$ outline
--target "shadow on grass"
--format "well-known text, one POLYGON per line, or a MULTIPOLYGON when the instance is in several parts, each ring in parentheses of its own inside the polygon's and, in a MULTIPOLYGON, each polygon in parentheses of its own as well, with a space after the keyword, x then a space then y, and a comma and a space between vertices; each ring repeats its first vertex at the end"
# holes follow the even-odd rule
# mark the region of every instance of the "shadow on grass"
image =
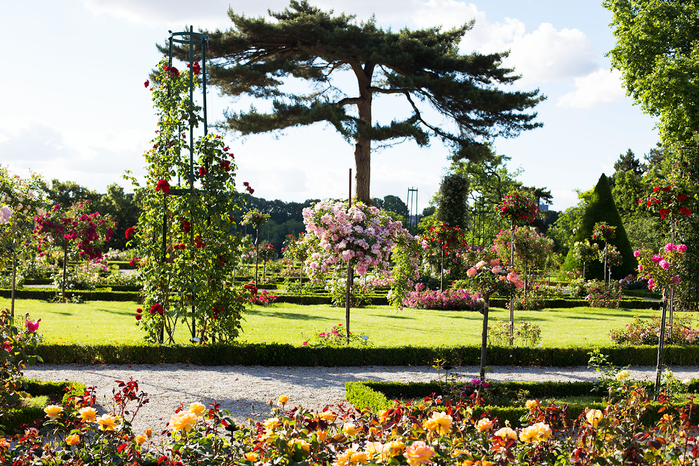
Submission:
POLYGON ((100 308, 92 310, 95 312, 99 312, 111 314, 121 315, 125 316, 134 315, 136 314, 136 308, 139 305, 135 305, 133 311, 118 310, 104 309, 100 308))
POLYGON ((255 315, 261 317, 279 318, 283 319, 294 320, 313 320, 318 321, 322 320, 329 321, 333 321, 337 319, 331 318, 317 315, 313 314, 304 314, 298 313, 282 312, 278 310, 264 311, 256 310, 246 311, 246 314, 255 315))

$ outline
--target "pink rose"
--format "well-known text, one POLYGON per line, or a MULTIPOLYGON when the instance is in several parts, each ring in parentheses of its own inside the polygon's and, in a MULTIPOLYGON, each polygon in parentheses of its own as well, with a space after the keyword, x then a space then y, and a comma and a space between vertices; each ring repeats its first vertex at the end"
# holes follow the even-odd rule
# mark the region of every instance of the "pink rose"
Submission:
POLYGON ((33 322, 29 320, 26 320, 25 325, 27 329, 30 333, 34 333, 38 330, 41 319, 38 320, 34 322, 33 322))
POLYGON ((684 253, 685 252, 687 251, 687 246, 684 244, 679 244, 681 245, 677 245, 677 250, 684 253))
POLYGON ((468 269, 467 274, 468 277, 474 277, 477 273, 477 269, 474 267, 472 267, 468 269))
POLYGON ((640 252, 637 250, 633 252, 634 256, 634 257, 638 257, 640 256, 640 252))
POLYGON ((670 263, 665 260, 661 260, 658 265, 665 270, 669 269, 670 267, 670 263))
POLYGON ((669 243, 665 245, 664 250, 667 252, 671 252, 674 248, 672 243, 669 243))

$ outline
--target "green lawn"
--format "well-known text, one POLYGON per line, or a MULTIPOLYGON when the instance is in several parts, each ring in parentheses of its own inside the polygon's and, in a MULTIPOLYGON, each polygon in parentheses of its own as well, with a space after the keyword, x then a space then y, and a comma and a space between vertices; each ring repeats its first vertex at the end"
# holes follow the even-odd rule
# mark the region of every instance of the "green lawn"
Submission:
MULTIPOLYGON (((408 309, 400 311, 388 306, 372 306, 364 309, 352 309, 351 330, 355 333, 366 335, 375 346, 411 345, 416 346, 461 345, 479 345, 482 322, 482 314, 466 311, 443 311, 408 309)), ((28 312, 32 320, 42 318, 40 330, 46 343, 136 343, 142 341, 142 333, 136 326, 134 316, 137 304, 130 302, 112 302, 96 301, 83 304, 52 304, 37 300, 17 300, 15 312, 20 316, 28 312)), ((581 307, 569 309, 554 309, 538 311, 515 311, 515 320, 526 320, 541 326, 543 347, 608 346, 612 343, 608 336, 610 330, 620 328, 633 320, 635 316, 647 317, 658 315, 658 311, 618 309, 614 310, 581 307)), ((280 303, 267 307, 256 307, 246 313, 240 340, 252 343, 265 342, 278 342, 299 345, 315 333, 329 331, 335 324, 344 323, 344 309, 323 305, 306 306, 280 303)), ((490 313, 490 323, 508 319, 508 311, 494 307, 490 313)), ((177 335, 178 344, 187 341, 189 337, 187 327, 180 325, 177 335)), ((9 299, 0 298, 0 307, 9 308, 9 299)))

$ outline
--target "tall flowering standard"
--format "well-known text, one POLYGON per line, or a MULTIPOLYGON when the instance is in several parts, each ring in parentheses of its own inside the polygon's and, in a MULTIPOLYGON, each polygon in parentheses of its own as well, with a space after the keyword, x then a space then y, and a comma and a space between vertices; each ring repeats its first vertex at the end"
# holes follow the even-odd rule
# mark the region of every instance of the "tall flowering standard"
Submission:
POLYGON ((514 271, 511 266, 504 266, 502 261, 498 258, 494 249, 472 249, 465 254, 464 259, 471 265, 468 269, 466 274, 470 289, 474 292, 478 292, 482 296, 483 304, 481 312, 483 313, 482 341, 480 367, 480 377, 483 382, 485 378, 487 339, 489 302, 491 297, 496 293, 512 295, 516 289, 524 287, 524 283, 514 271))
POLYGON ((34 235, 38 243, 38 247, 41 254, 51 253, 55 248, 62 252, 63 267, 62 276, 62 298, 65 303, 65 289, 67 278, 67 265, 69 261, 74 261, 76 271, 80 261, 96 262, 102 259, 102 247, 104 243, 110 240, 114 232, 115 223, 110 215, 101 215, 97 212, 89 213, 89 201, 83 201, 74 204, 66 210, 62 209, 60 205, 56 204, 47 212, 36 216, 35 221, 34 235))
MULTIPOLYGON (((508 221, 510 225, 510 245, 509 264, 514 264, 516 246, 515 231, 516 225, 530 225, 536 218, 538 207, 533 198, 525 192, 514 190, 505 195, 501 203, 495 206, 495 210, 501 218, 508 221)), ((510 297, 509 307, 510 315, 510 340, 514 342, 514 296, 513 293, 510 297)))
POLYGON ((5 268, 9 261, 12 274, 11 301, 11 315, 14 316, 15 291, 17 283, 18 261, 28 261, 36 256, 36 245, 32 234, 34 227, 34 217, 45 212, 46 204, 44 182, 39 175, 31 173, 29 177, 22 178, 18 175, 14 175, 6 168, 0 167, 0 267, 5 268))
MULTIPOLYGON (((648 289, 653 290, 662 290, 664 303, 662 311, 658 350, 658 358, 656 376, 656 388, 660 386, 660 377, 662 369, 662 361, 667 308, 665 304, 668 296, 677 285, 681 284, 679 275, 682 268, 682 262, 687 249, 686 245, 668 243, 656 253, 646 248, 633 252, 639 263, 638 267, 639 277, 648 279, 648 289)), ((672 317, 670 317, 670 327, 672 327, 672 317)))
MULTIPOLYGON (((308 246, 308 256, 304 264, 306 273, 312 279, 317 280, 348 270, 348 292, 351 292, 354 272, 362 277, 371 270, 378 276, 389 274, 391 253, 398 242, 411 236, 399 221, 394 221, 374 207, 358 202, 351 204, 343 202, 321 201, 312 208, 305 208, 302 213, 307 233, 304 240, 308 246)), ((347 301, 346 331, 349 339, 349 299, 347 301)))
POLYGON ((608 268, 608 245, 611 240, 615 238, 616 232, 616 227, 609 225, 605 222, 598 222, 593 225, 592 236, 592 240, 602 241, 604 244, 603 252, 604 278, 605 283, 608 283, 609 279, 607 272, 608 268))
POLYGON ((260 227, 266 223, 270 219, 270 214, 260 212, 258 209, 251 209, 243 215, 241 223, 243 225, 251 225, 255 231, 256 236, 255 237, 255 276, 254 281, 256 287, 258 284, 258 274, 259 252, 259 245, 260 227))
POLYGON ((157 66, 154 83, 146 82, 158 120, 155 135, 144 155, 146 163, 145 183, 129 175, 135 190, 142 198, 144 207, 128 244, 136 248, 145 301, 143 311, 135 313, 136 323, 145 333, 145 341, 157 343, 174 343, 177 325, 186 325, 193 342, 233 341, 240 331, 241 314, 249 298, 249 293, 234 286, 233 265, 237 257, 236 248, 237 238, 229 232, 236 227, 232 215, 243 205, 243 196, 236 188, 236 158, 220 135, 200 131, 204 121, 201 109, 190 96, 190 77, 196 88, 200 87, 199 74, 204 67, 194 63, 181 72, 164 58, 157 66))
POLYGON ((459 226, 450 227, 442 221, 437 225, 430 228, 429 232, 421 238, 422 247, 425 252, 425 257, 428 262, 432 263, 436 262, 439 266, 440 286, 440 290, 444 290, 444 286, 445 264, 449 264, 450 270, 458 261, 458 255, 467 247, 464 235, 459 226))

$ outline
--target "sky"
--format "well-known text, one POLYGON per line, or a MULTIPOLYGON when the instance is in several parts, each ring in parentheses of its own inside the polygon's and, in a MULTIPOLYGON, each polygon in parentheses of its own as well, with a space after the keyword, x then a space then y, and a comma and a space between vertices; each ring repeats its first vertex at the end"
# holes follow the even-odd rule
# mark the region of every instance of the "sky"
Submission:
MULTIPOLYGON (((144 174, 144 154, 157 128, 150 94, 143 84, 161 56, 154 44, 164 44, 170 30, 232 28, 227 9, 253 17, 267 16, 267 10, 280 11, 288 6, 288 1, 197 0, 35 0, 19 3, 2 0, 3 27, 0 32, 5 58, 0 80, 0 164, 23 177, 31 169, 48 179, 70 180, 102 193, 114 182, 131 191, 130 183, 121 177, 128 169, 137 176, 144 174)), ((640 159, 659 141, 654 119, 644 114, 625 93, 617 71, 612 71, 606 54, 614 45, 610 13, 596 0, 477 0, 472 2, 452 0, 317 0, 309 2, 323 9, 354 14, 359 21, 374 17, 378 26, 388 29, 452 28, 475 19, 474 28, 466 34, 459 47, 463 54, 511 51, 504 64, 523 77, 505 91, 539 89, 548 99, 535 108, 544 127, 522 133, 519 137, 492 141, 497 153, 510 157, 509 170, 523 170, 519 178, 525 185, 549 189, 554 197, 551 209, 563 210, 577 203, 576 190, 591 190, 603 172, 611 176, 615 160, 630 148, 640 159)), ((309 127, 287 129, 283 134, 262 134, 242 138, 234 134, 225 135, 238 164, 237 183, 249 182, 258 197, 288 201, 347 197, 349 168, 354 170, 354 148, 329 126, 319 124, 309 127)), ((371 196, 395 195, 406 201, 409 187, 417 189, 419 211, 428 206, 450 164, 449 150, 436 139, 424 149, 409 141, 372 152, 371 196)), ((224 110, 248 110, 250 102, 222 96, 212 87, 208 96, 208 121, 222 121, 224 110)), ((391 98, 374 101, 375 115, 385 123, 405 109, 391 98)), ((354 90, 350 85, 345 92, 353 96, 354 90)))

